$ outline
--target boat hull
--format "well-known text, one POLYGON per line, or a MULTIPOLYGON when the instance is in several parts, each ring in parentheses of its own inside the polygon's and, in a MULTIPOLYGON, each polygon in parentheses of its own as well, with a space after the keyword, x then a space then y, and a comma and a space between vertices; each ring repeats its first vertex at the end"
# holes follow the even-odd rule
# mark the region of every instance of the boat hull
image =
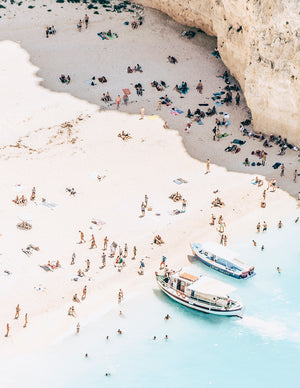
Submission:
POLYGON ((159 279, 159 274, 156 278, 158 284, 161 290, 172 299, 177 302, 185 306, 198 311, 208 314, 223 316, 235 316, 242 317, 244 308, 241 304, 237 308, 227 309, 229 310, 217 308, 213 305, 205 304, 205 305, 200 303, 199 300, 193 299, 186 296, 183 297, 183 293, 167 287, 165 287, 159 279))

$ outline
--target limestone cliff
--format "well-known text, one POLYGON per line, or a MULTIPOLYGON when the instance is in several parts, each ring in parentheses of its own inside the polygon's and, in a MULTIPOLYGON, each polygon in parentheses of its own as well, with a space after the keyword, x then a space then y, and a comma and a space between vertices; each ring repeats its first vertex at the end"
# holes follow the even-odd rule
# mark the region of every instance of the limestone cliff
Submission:
POLYGON ((243 90, 248 105, 252 113, 254 127, 256 131, 262 131, 268 133, 279 134, 300 146, 300 0, 138 0, 142 4, 163 11, 180 23, 199 28, 211 35, 217 36, 218 48, 223 61, 239 82, 243 90))

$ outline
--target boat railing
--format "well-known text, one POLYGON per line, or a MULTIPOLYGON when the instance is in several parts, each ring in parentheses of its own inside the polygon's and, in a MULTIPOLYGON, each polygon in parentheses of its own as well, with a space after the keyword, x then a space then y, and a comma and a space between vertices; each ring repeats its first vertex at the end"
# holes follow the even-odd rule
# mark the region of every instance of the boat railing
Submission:
MULTIPOLYGON (((185 294, 183 294, 187 296, 187 298, 198 301, 202 303, 206 303, 208 305, 213 306, 217 306, 222 307, 225 309, 226 309, 226 305, 224 304, 225 298, 217 297, 214 298, 216 299, 212 301, 210 300, 206 300, 192 296, 193 295, 188 296, 185 294)), ((164 287, 168 287, 173 290, 182 292, 181 291, 176 289, 177 288, 172 287, 169 283, 165 282, 163 277, 159 275, 158 280, 164 287)), ((231 300, 231 304, 230 307, 234 306, 238 304, 238 302, 234 301, 231 300)))

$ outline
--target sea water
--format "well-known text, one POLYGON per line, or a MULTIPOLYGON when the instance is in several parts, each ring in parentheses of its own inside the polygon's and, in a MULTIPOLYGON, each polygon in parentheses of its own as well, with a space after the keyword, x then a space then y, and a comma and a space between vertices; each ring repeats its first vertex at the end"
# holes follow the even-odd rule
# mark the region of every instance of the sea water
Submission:
POLYGON ((160 291, 153 281, 153 289, 144 289, 141 282, 141 292, 124 305, 124 314, 120 317, 118 308, 105 312, 82 329, 79 335, 71 335, 45 352, 9 360, 4 366, 5 372, 0 375, 1 387, 21 386, 34 388, 119 387, 129 388, 176 387, 261 388, 295 388, 300 386, 300 276, 300 223, 284 222, 283 229, 252 236, 248 241, 237 244, 231 248, 239 251, 249 264, 254 264, 257 276, 246 280, 237 280, 216 272, 197 262, 191 264, 209 276, 227 282, 236 287, 236 292, 246 307, 244 318, 211 316, 187 308, 173 301, 160 291), (257 248, 252 245, 252 237, 257 241, 257 248), (164 320, 165 314, 172 316, 169 321, 164 320), (122 335, 117 333, 118 328, 122 330, 122 335), (276 267, 281 268, 281 273, 277 272, 276 267), (261 251, 262 243, 266 249, 261 251))

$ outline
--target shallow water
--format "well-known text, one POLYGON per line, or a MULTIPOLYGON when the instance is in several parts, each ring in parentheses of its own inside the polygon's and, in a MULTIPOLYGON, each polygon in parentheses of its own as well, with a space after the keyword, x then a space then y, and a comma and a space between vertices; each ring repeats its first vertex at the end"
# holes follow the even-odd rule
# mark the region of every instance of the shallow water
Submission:
POLYGON ((247 307, 243 319, 211 316, 188 309, 176 303, 163 294, 153 282, 153 289, 141 290, 140 294, 128 301, 124 307, 124 316, 119 316, 119 306, 99 316, 92 322, 82 329, 80 335, 72 335, 54 346, 47 352, 9 360, 5 366, 6 373, 0 376, 1 386, 12 387, 19 383, 24 387, 62 387, 66 388, 83 387, 164 387, 168 385, 179 387, 186 385, 193 387, 229 387, 233 388, 268 387, 280 388, 300 386, 298 370, 300 355, 300 305, 299 298, 300 284, 298 277, 300 266, 300 245, 297 239, 299 235, 300 225, 285 222, 282 230, 254 237, 259 245, 265 244, 264 252, 248 243, 241 243, 233 247, 243 255, 247 261, 255 265, 257 274, 254 278, 243 280, 232 279, 207 268, 199 263, 194 264, 210 276, 230 283, 237 288, 236 292, 247 307), (166 322, 163 318, 168 312, 172 318, 166 322), (118 327, 123 331, 123 335, 116 334, 118 327), (281 275, 275 270, 278 265, 281 269, 281 275), (110 377, 105 377, 106 372, 112 373, 110 377), (169 340, 163 339, 167 333, 169 340), (89 354, 88 358, 83 357, 85 353, 89 354), (151 338, 157 336, 156 342, 151 338), (110 336, 108 341, 104 338, 110 336))

